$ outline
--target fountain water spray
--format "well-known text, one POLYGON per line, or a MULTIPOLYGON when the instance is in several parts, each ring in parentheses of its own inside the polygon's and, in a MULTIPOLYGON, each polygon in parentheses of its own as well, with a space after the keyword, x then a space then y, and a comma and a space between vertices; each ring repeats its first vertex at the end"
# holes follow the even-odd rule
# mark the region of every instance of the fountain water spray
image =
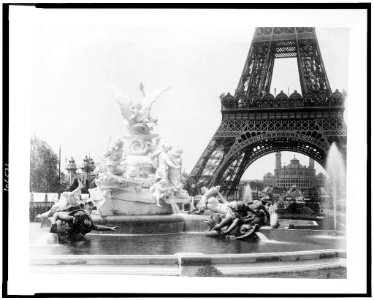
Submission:
POLYGON ((341 154, 338 149, 335 143, 333 143, 329 150, 326 163, 326 170, 330 179, 326 183, 326 190, 330 193, 333 206, 334 230, 338 229, 337 228, 337 203, 345 204, 346 192, 346 173, 345 164, 341 154))
POLYGON ((245 203, 249 203, 252 202, 252 191, 250 185, 251 184, 248 184, 244 187, 243 200, 245 203))

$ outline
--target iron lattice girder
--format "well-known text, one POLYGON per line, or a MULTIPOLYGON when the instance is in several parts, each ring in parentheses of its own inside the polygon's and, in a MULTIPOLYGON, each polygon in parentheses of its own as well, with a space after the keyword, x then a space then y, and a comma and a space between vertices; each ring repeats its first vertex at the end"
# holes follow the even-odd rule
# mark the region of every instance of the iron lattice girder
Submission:
POLYGON ((255 31, 251 46, 234 96, 228 94, 221 99, 222 109, 222 121, 215 134, 192 171, 185 187, 192 194, 199 193, 198 188, 204 186, 221 185, 223 191, 227 193, 233 192, 238 184, 241 177, 250 164, 262 156, 279 151, 290 151, 300 153, 308 156, 324 166, 329 148, 334 141, 345 158, 347 133, 345 124, 343 120, 345 94, 338 91, 332 93, 322 59, 315 31, 313 27, 258 27, 255 31), (275 58, 297 57, 300 83, 302 89, 301 94, 295 92, 288 96, 282 92, 274 96, 269 93, 275 58))
MULTIPOLYGON (((212 168, 208 176, 191 176, 188 182, 196 184, 200 187, 204 185, 209 186, 220 184, 227 192, 232 192, 235 188, 247 167, 257 159, 263 156, 274 152, 283 151, 290 151, 300 153, 309 156, 322 165, 324 165, 327 153, 332 142, 335 141, 345 157, 346 131, 346 127, 343 118, 342 110, 331 110, 324 118, 295 119, 287 115, 287 119, 273 119, 269 118, 269 112, 257 112, 252 115, 238 115, 238 112, 230 113, 224 112, 221 123, 212 140, 215 145, 215 149, 230 149, 227 151, 223 151, 224 155, 212 168)), ((199 173, 202 174, 206 165, 201 164, 197 164, 194 169, 193 174, 199 173), (196 168, 200 168, 199 172, 195 170, 196 168)), ((315 112, 310 111, 309 116, 315 116, 315 112)), ((206 162, 210 159, 206 157, 206 162)))
POLYGON ((245 111, 223 112, 223 119, 215 135, 216 138, 239 138, 246 139, 261 134, 265 132, 270 133, 275 137, 278 132, 290 132, 313 138, 316 142, 316 145, 326 150, 331 145, 329 137, 339 137, 346 138, 346 126, 343 120, 343 109, 333 109, 335 110, 315 111, 311 110, 307 111, 263 111, 251 112, 245 111))
POLYGON ((302 153, 312 158, 323 165, 327 154, 327 150, 320 147, 315 139, 304 135, 291 132, 279 132, 267 133, 265 132, 245 140, 239 138, 232 147, 229 153, 225 157, 217 169, 211 180, 210 185, 219 184, 219 182, 226 180, 225 171, 236 159, 239 153, 250 153, 249 163, 269 153, 281 151, 290 151, 302 153))
POLYGON ((198 180, 209 182, 213 175, 215 170, 218 166, 222 160, 224 155, 229 151, 231 146, 235 142, 235 137, 223 138, 218 137, 216 133, 211 140, 204 151, 197 163, 194 167, 190 174, 188 179, 185 185, 185 190, 191 190, 191 185, 194 185, 198 180), (222 152, 222 157, 220 158, 213 154, 218 151, 222 152), (209 163, 212 159, 215 162, 209 165, 209 163), (206 172, 208 168, 210 172, 206 172))
POLYGON ((261 96, 270 92, 271 81, 274 63, 274 59, 279 58, 283 58, 296 57, 300 75, 300 83, 303 95, 312 92, 316 94, 326 93, 331 96, 331 90, 323 63, 314 27, 305 28, 287 27, 261 27, 256 29, 244 68, 237 88, 235 94, 235 98, 239 99, 244 97, 248 98, 254 95, 261 96))

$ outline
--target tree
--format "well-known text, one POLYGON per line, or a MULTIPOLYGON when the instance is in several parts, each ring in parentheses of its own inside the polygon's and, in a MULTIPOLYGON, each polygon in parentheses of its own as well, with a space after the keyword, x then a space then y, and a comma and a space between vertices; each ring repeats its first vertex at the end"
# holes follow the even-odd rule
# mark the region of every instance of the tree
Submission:
MULTIPOLYGON (((54 153, 52 149, 46 142, 41 140, 34 136, 31 140, 30 165, 30 192, 59 192, 60 184, 59 185, 58 162, 58 156, 54 153)), ((60 177, 63 179, 64 175, 60 177)))

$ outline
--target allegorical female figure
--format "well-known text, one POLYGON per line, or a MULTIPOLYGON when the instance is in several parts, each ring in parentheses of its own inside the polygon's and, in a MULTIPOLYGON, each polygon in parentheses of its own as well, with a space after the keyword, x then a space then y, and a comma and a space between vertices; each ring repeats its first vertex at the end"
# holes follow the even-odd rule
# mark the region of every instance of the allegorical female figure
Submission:
POLYGON ((162 179, 169 183, 169 168, 178 169, 182 168, 174 164, 171 160, 168 155, 168 153, 171 149, 171 146, 164 144, 161 150, 155 153, 155 155, 157 159, 157 167, 155 175, 156 177, 156 181, 162 180, 162 179))
POLYGON ((178 167, 178 168, 169 167, 169 181, 170 183, 173 187, 175 191, 179 191, 182 187, 181 179, 182 179, 181 169, 182 167, 182 161, 181 154, 183 153, 183 149, 178 148, 173 151, 171 151, 169 157, 171 161, 174 165, 178 167))

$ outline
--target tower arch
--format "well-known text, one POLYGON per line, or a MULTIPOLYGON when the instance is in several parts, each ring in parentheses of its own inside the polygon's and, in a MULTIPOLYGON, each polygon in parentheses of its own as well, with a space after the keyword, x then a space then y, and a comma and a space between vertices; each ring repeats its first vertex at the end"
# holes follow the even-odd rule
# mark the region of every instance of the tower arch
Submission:
POLYGON ((335 142, 342 155, 346 160, 346 144, 347 132, 343 117, 345 96, 337 90, 332 92, 326 73, 314 27, 258 27, 255 31, 244 68, 234 95, 229 93, 221 98, 221 110, 222 118, 221 123, 202 155, 190 174, 185 187, 192 195, 197 192, 191 188, 203 185, 221 185, 224 192, 229 193, 234 190, 247 167, 257 159, 269 153, 281 151, 289 151, 305 154, 324 166, 330 146, 335 142), (274 64, 274 59, 296 57, 298 66, 301 92, 294 91, 289 97, 281 91, 277 96, 270 93, 270 88, 274 64), (217 149, 222 149, 222 154, 218 160, 211 159, 217 149), (206 171, 208 165, 210 172, 206 171))

